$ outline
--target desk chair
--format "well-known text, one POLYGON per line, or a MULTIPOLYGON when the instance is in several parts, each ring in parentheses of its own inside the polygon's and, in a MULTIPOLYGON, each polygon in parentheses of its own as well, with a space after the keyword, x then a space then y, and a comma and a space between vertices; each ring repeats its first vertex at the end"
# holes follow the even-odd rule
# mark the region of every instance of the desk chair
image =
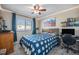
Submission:
POLYGON ((74 37, 73 38, 71 34, 65 34, 62 36, 62 40, 65 45, 66 45, 65 48, 67 48, 67 54, 69 52, 70 46, 76 44, 76 39, 74 37))

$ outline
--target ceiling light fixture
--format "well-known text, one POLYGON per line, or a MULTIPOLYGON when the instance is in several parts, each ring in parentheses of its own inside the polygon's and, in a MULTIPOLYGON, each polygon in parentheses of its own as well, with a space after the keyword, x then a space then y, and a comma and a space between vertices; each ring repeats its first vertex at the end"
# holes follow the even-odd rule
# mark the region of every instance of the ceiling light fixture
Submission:
POLYGON ((38 5, 40 4, 37 4, 33 6, 33 9, 32 14, 35 14, 33 13, 41 15, 42 10, 43 11, 46 11, 46 9, 45 9, 40 6, 38 5))

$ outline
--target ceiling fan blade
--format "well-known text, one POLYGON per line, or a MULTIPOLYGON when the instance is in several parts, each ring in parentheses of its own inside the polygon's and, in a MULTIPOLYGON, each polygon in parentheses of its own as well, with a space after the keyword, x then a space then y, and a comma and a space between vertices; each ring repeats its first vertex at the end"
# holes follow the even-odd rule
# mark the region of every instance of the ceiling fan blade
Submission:
POLYGON ((46 9, 41 9, 38 11, 46 11, 46 9))

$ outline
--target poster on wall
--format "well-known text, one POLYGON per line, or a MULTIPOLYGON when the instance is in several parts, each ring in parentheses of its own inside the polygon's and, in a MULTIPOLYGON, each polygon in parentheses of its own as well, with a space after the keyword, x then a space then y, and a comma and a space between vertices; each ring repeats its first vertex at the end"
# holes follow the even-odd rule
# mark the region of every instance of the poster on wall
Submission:
POLYGON ((43 21, 43 27, 51 27, 56 26, 56 19, 54 18, 49 18, 51 19, 47 19, 43 21))

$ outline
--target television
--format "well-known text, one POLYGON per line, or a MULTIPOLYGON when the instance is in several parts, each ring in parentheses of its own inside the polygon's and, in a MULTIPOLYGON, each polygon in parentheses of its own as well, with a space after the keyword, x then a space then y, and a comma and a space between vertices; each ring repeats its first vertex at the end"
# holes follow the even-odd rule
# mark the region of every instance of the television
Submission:
POLYGON ((62 34, 70 34, 75 35, 75 29, 62 29, 62 34))

